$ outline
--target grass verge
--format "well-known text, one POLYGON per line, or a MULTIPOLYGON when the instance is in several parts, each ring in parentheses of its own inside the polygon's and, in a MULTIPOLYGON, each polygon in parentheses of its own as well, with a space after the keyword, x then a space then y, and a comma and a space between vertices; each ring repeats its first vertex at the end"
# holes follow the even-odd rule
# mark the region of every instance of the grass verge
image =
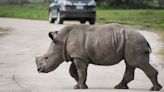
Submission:
POLYGON ((134 26, 146 28, 161 30, 164 30, 164 10, 160 9, 162 10, 146 9, 135 9, 119 10, 111 9, 113 10, 102 9, 102 11, 100 8, 97 12, 97 22, 102 23, 118 23, 134 26))
MULTIPOLYGON (((123 24, 140 27, 145 28, 155 29, 160 30, 164 30, 164 9, 157 9, 159 10, 151 9, 105 9, 97 8, 97 23, 118 23, 123 24)), ((0 6, 0 17, 8 17, 21 18, 32 19, 47 20, 48 18, 48 6, 39 6, 35 5, 37 6, 22 6, 24 7, 16 6, 0 6)))
POLYGON ((46 7, 37 7, 33 6, 29 7, 27 6, 23 7, 19 6, 0 6, 0 17, 7 17, 18 18, 33 19, 44 20, 48 19, 48 8, 46 7))

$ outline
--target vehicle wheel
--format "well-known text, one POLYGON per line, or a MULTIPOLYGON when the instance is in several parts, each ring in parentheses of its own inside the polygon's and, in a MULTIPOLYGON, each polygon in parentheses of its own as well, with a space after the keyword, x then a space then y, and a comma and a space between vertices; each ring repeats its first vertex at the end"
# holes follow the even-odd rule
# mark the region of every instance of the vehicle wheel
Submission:
POLYGON ((80 20, 80 21, 81 24, 85 24, 86 21, 84 20, 80 20))
POLYGON ((61 17, 60 11, 59 13, 58 11, 57 16, 56 23, 59 24, 63 24, 63 19, 61 17))
POLYGON ((91 18, 89 21, 90 24, 93 25, 95 24, 95 18, 91 18))
POLYGON ((55 21, 54 17, 53 19, 52 16, 52 12, 50 10, 49 14, 49 18, 48 16, 49 23, 54 23, 55 21))

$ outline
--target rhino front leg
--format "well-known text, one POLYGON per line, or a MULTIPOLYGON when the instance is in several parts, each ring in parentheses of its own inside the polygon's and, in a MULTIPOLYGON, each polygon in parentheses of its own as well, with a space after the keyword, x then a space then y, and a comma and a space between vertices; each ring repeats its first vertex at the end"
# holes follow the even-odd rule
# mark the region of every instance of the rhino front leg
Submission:
POLYGON ((78 84, 78 80, 79 80, 76 67, 74 63, 71 63, 69 71, 70 74, 76 81, 78 84))
POLYGON ((87 89, 88 87, 86 84, 87 75, 87 71, 88 63, 87 63, 84 61, 80 59, 74 59, 74 63, 77 69, 77 73, 79 78, 78 83, 78 84, 73 87, 76 89, 87 89))
POLYGON ((122 80, 119 84, 114 87, 116 89, 129 89, 129 86, 128 88, 127 84, 134 79, 134 75, 135 67, 133 67, 126 63, 126 68, 123 79, 122 80))

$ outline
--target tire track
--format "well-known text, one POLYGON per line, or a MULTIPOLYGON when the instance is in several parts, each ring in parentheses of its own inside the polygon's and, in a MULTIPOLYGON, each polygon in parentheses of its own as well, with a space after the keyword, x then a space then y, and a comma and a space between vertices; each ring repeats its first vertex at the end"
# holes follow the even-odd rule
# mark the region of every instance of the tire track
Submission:
POLYGON ((15 84, 26 91, 23 92, 32 92, 32 90, 28 88, 23 86, 19 80, 17 80, 16 75, 16 74, 15 72, 12 76, 12 79, 15 84))

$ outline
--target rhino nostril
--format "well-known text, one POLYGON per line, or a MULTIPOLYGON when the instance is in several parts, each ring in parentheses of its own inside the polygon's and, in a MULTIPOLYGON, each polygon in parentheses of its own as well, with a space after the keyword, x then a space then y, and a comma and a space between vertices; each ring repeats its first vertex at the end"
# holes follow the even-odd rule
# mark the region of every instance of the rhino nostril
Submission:
POLYGON ((39 71, 37 72, 44 72, 44 69, 39 67, 37 70, 39 71))
POLYGON ((40 68, 36 69, 40 72, 42 69, 40 68))
POLYGON ((40 69, 41 68, 36 69, 39 71, 40 69))

